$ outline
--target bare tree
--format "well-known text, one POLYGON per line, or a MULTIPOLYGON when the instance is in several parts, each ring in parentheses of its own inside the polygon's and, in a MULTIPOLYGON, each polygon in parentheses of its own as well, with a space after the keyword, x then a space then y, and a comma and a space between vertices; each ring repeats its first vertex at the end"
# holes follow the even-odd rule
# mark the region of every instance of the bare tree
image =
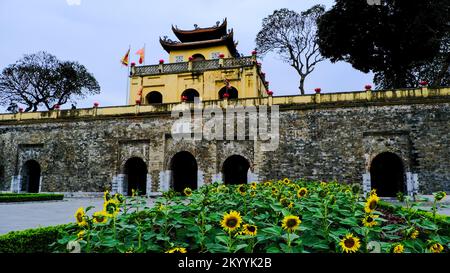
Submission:
POLYGON ((325 59, 320 54, 317 39, 317 20, 325 11, 324 5, 316 5, 305 11, 300 13, 283 8, 279 10, 275 10, 273 14, 263 19, 263 23, 262 28, 257 35, 256 42, 258 52, 263 56, 267 53, 272 51, 278 54, 284 61, 288 63, 296 70, 300 77, 299 85, 300 93, 305 95, 304 85, 306 77, 314 71, 316 65, 325 59))
POLYGON ((40 106, 44 106, 46 109, 51 110, 57 105, 62 105, 76 98, 82 98, 89 94, 97 94, 101 91, 98 83, 92 74, 90 74, 84 66, 76 62, 66 61, 60 61, 54 56, 45 52, 39 52, 35 54, 25 55, 24 58, 5 68, 0 75, 0 105, 9 105, 8 111, 15 112, 18 104, 22 104, 26 106, 25 111, 37 111, 40 106))

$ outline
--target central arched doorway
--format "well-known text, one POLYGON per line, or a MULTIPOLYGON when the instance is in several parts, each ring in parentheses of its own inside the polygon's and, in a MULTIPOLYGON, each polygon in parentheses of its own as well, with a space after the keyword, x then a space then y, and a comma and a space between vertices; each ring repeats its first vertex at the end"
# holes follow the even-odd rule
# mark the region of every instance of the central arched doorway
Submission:
POLYGON ((130 197, 132 194, 132 189, 137 190, 139 195, 146 195, 147 191, 147 172, 148 174, 147 166, 141 158, 137 157, 134 157, 127 160, 125 164, 124 171, 127 181, 127 193, 130 197))
POLYGON ((400 157, 393 153, 385 152, 378 155, 373 159, 370 167, 371 181, 371 185, 372 189, 376 189, 378 195, 384 197, 395 197, 398 192, 406 192, 405 180, 404 175, 404 169, 402 161, 400 157))
POLYGON ((233 184, 235 185, 240 184, 245 184, 248 182, 247 178, 247 174, 250 167, 248 160, 243 157, 239 155, 233 155, 228 157, 223 164, 222 170, 224 178, 224 184, 233 184))
POLYGON ((194 98, 195 98, 200 96, 197 90, 193 89, 187 89, 182 93, 182 97, 186 97, 186 102, 194 102, 194 98))
POLYGON ((183 151, 175 154, 171 161, 172 181, 172 186, 175 191, 182 192, 187 186, 193 190, 197 189, 197 168, 198 170, 197 162, 194 156, 190 152, 183 151))
POLYGON ((38 193, 39 191, 40 182, 41 178, 41 168, 38 162, 34 160, 27 160, 23 166, 22 173, 22 184, 21 191, 32 193, 38 193))
POLYGON ((163 98, 161 93, 157 91, 152 91, 146 95, 146 100, 147 104, 159 104, 163 102, 163 98))
POLYGON ((228 95, 228 99, 238 99, 238 92, 236 88, 232 87, 226 88, 228 87, 224 87, 220 89, 219 94, 219 99, 223 99, 224 98, 224 94, 227 93, 228 95))

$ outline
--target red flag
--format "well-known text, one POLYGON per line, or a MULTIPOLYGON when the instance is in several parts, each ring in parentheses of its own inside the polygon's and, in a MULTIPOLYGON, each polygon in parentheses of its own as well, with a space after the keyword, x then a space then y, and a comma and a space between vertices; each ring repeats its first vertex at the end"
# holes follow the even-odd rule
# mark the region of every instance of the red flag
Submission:
POLYGON ((145 56, 145 48, 141 48, 143 49, 139 49, 136 53, 138 55, 140 55, 139 62, 139 64, 142 64, 144 60, 145 56))
POLYGON ((123 58, 122 58, 121 62, 124 66, 128 66, 129 62, 129 59, 130 47, 127 52, 123 58))

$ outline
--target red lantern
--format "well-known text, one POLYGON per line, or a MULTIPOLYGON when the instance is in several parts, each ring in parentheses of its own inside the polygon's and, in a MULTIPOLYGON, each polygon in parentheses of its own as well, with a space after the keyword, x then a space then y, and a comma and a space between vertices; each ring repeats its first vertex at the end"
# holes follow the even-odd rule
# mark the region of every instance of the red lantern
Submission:
POLYGON ((160 59, 159 62, 159 64, 164 64, 164 60, 162 59, 160 59))
POLYGON ((98 102, 94 102, 94 108, 96 108, 100 105, 99 104, 98 102))
POLYGON ((54 107, 55 110, 59 110, 60 109, 60 105, 59 104, 55 104, 54 107))
POLYGON ((421 81, 419 84, 422 86, 427 86, 428 84, 428 82, 426 81, 421 81))
POLYGON ((133 67, 137 64, 135 62, 131 62, 131 67, 133 67))
POLYGON ((20 113, 23 113, 24 109, 22 108, 20 108, 18 109, 20 113))
POLYGON ((183 95, 184 96, 181 96, 182 101, 187 101, 188 97, 187 99, 187 96, 183 95))
POLYGON ((256 49, 255 51, 254 49, 252 52, 252 55, 256 55, 257 53, 256 49))
POLYGON ((273 95, 273 91, 268 90, 267 93, 270 97, 271 96, 273 95))
POLYGON ((189 61, 193 61, 195 59, 191 56, 187 59, 189 59, 189 61))
POLYGON ((319 94, 321 92, 321 88, 315 88, 314 92, 315 90, 315 93, 319 94))
POLYGON ((140 99, 136 99, 136 101, 135 101, 137 105, 140 105, 141 104, 141 100, 140 99))
POLYGON ((223 96, 224 100, 225 99, 229 98, 229 94, 228 93, 224 93, 223 96))
POLYGON ((220 57, 221 59, 225 57, 226 56, 222 53, 220 53, 219 55, 219 59, 220 57))
POLYGON ((365 85, 365 89, 367 90, 371 90, 372 88, 372 86, 368 84, 369 85, 365 85))

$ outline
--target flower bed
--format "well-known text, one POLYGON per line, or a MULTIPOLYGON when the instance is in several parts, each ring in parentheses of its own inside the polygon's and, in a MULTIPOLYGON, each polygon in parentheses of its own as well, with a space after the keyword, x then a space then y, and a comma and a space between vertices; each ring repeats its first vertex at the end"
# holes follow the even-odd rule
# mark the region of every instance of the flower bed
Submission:
POLYGON ((64 196, 63 194, 54 194, 34 193, 0 193, 0 203, 11 202, 19 202, 40 201, 59 200, 63 200, 64 196))
POLYGON ((170 191, 158 200, 153 208, 145 207, 147 199, 140 197, 125 198, 120 195, 105 194, 104 210, 93 214, 93 217, 88 217, 82 207, 75 213, 76 223, 70 226, 70 230, 56 242, 54 251, 64 252, 68 243, 79 244, 82 252, 192 252, 233 253, 237 252, 256 253, 303 253, 412 252, 416 253, 435 252, 448 252, 449 237, 448 218, 420 213, 413 209, 399 211, 385 206, 380 206, 380 201, 374 190, 367 197, 360 194, 359 187, 336 183, 310 182, 302 180, 291 181, 285 180, 234 186, 226 186, 215 183, 204 187, 197 191, 185 190, 182 197, 170 191))

